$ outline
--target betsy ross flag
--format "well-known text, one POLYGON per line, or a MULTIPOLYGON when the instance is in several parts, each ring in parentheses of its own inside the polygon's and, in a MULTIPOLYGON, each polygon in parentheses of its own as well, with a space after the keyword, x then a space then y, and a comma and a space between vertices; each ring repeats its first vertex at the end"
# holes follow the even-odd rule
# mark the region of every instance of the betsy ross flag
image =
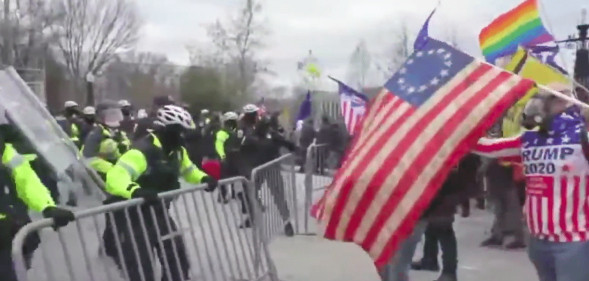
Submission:
POLYGON ((366 96, 358 92, 352 88, 340 81, 331 77, 328 77, 338 84, 338 91, 340 99, 340 105, 341 115, 343 116, 347 131, 352 135, 356 133, 355 131, 364 114, 366 110, 366 106, 368 99, 366 96))
POLYGON ((517 76, 475 59, 453 48, 447 44, 430 38, 423 48, 411 55, 398 72, 394 74, 381 91, 371 102, 347 155, 346 159, 323 196, 313 207, 311 211, 325 228, 323 237, 333 240, 353 242, 361 246, 371 257, 379 268, 387 262, 399 245, 413 229, 414 224, 444 181, 449 172, 502 113, 534 86, 534 82, 517 76))

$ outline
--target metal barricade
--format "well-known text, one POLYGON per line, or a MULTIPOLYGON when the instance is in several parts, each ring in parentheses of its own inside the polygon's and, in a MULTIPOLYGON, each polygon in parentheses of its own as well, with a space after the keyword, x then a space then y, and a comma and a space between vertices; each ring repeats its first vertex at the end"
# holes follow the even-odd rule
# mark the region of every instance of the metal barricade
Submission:
MULTIPOLYGON (((205 185, 201 185, 162 193, 158 202, 146 204, 140 199, 128 200, 77 212, 75 221, 56 231, 50 229, 52 221, 47 219, 39 220, 24 226, 13 239, 12 256, 18 281, 115 281, 119 280, 138 281, 167 280, 171 281, 230 280, 263 280, 278 281, 275 267, 269 254, 266 242, 260 238, 261 232, 257 222, 250 230, 239 229, 240 214, 237 203, 217 204, 213 194, 204 192, 205 185), (27 253, 27 238, 38 233, 42 241, 30 265, 27 253)), ((222 185, 248 185, 249 181, 241 176, 220 181, 222 185)), ((251 211, 255 221, 260 223, 260 210, 254 207, 251 211)))
MULTIPOLYGON (((298 215, 299 209, 297 197, 297 176, 295 168, 295 154, 289 153, 257 167, 252 170, 250 181, 251 186, 250 190, 256 194, 256 199, 262 210, 261 218, 263 224, 261 228, 263 232, 262 236, 265 241, 268 242, 278 235, 282 234, 286 223, 290 222, 296 231, 299 224, 298 215)), ((302 185, 302 176, 299 181, 302 185)))
POLYGON ((331 182, 337 166, 338 157, 332 153, 327 144, 317 144, 314 142, 307 148, 305 165, 304 184, 305 189, 304 196, 304 202, 303 209, 305 210, 303 214, 303 229, 301 232, 297 227, 297 233, 301 234, 310 235, 316 234, 316 227, 310 215, 309 211, 314 201, 318 199, 323 193, 325 189, 331 182))

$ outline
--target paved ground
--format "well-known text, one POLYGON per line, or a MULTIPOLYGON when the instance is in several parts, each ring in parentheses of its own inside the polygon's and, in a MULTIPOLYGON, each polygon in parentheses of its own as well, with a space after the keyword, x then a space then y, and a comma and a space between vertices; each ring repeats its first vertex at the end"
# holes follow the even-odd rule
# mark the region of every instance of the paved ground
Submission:
MULTIPOLYGON (((268 280, 261 274, 271 267, 265 260, 266 255, 263 247, 254 247, 257 237, 250 231, 239 230, 237 226, 241 220, 236 202, 225 205, 216 203, 216 195, 200 192, 179 197, 172 214, 182 229, 177 234, 183 237, 187 245, 192 266, 191 281, 244 280, 268 280)), ((272 239, 268 249, 281 281, 363 281, 379 280, 370 259, 356 245, 326 241, 316 236, 305 235, 289 238, 281 236, 282 222, 267 192, 263 192, 267 233, 272 239)), ((58 233, 51 230, 42 230, 43 245, 35 254, 32 268, 28 273, 28 280, 41 281, 114 281, 123 280, 112 260, 99 255, 99 238, 104 227, 103 216, 85 218, 58 233)), ((477 247, 491 223, 491 215, 480 210, 467 219, 457 219, 456 228, 458 233, 460 262, 459 277, 462 281, 487 281, 496 280, 507 281, 536 280, 533 270, 523 251, 511 252, 493 249, 484 249, 477 247)), ((283 174, 287 186, 289 197, 294 198, 295 190, 297 199, 289 203, 292 213, 296 210, 300 217, 307 213, 304 209, 304 192, 303 177, 283 174)), ((415 272, 411 274, 415 281, 435 280, 436 274, 415 272)), ((311 180, 316 188, 328 183, 327 178, 315 177, 311 180)), ((155 259, 153 269, 160 274, 159 262, 155 259)), ((316 226, 310 221, 308 232, 314 232, 316 226)), ((299 230, 304 230, 303 220, 298 220, 299 230)), ((96 205, 91 199, 84 204, 96 205)))

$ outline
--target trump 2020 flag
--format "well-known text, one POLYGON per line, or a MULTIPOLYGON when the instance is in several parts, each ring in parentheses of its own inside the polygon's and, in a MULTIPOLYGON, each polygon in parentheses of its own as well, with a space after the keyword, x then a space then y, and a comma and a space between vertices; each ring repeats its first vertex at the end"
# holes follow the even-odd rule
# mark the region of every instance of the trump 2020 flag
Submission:
POLYGON ((302 125, 305 119, 307 119, 311 114, 312 105, 311 98, 311 93, 309 90, 306 95, 304 100, 302 101, 298 112, 295 126, 296 130, 302 129, 302 125))
POLYGON ((329 77, 338 84, 338 91, 340 99, 340 109, 348 132, 354 136, 357 126, 364 115, 368 98, 342 82, 336 79, 329 77))
POLYGON ((413 229, 414 224, 439 188, 449 172, 502 113, 518 100, 534 85, 533 81, 525 79, 475 59, 453 48, 447 44, 430 38, 422 49, 412 54, 396 74, 390 78, 381 91, 371 102, 344 162, 323 196, 312 210, 324 228, 324 238, 357 243, 366 251, 379 267, 387 262, 399 245, 413 229))

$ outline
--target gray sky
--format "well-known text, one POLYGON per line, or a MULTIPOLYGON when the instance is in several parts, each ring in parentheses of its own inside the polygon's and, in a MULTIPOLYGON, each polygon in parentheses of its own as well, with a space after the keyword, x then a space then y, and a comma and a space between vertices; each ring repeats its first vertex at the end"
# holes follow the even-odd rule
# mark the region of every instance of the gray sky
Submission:
MULTIPOLYGON (((345 79, 351 53, 359 40, 365 39, 371 52, 376 58, 384 56, 386 50, 395 40, 395 31, 401 22, 406 22, 412 36, 415 36, 428 15, 436 4, 437 0, 300 0, 296 1, 278 0, 264 0, 264 19, 272 32, 267 39, 268 48, 261 52, 261 56, 271 61, 271 69, 279 75, 270 79, 273 84, 294 85, 299 79, 296 69, 296 65, 311 49, 319 61, 323 74, 345 79)), ((175 64, 188 64, 188 54, 185 49, 185 45, 202 43, 207 41, 203 25, 214 21, 235 10, 242 1, 236 0, 136 0, 146 21, 139 49, 146 51, 165 53, 175 64)), ((478 44, 478 34, 482 28, 498 15, 517 5, 520 0, 442 0, 442 4, 434 16, 430 24, 430 36, 441 39, 447 38, 451 30, 455 30, 462 49, 472 55, 481 56, 478 44)), ((562 39, 576 31, 574 27, 580 19, 580 9, 584 6, 589 8, 589 2, 582 0, 539 0, 541 4, 541 13, 544 23, 557 38, 562 39)), ((382 83, 383 78, 373 70, 370 83, 382 83)), ((566 67, 572 68, 571 50, 564 53, 566 67)), ((333 84, 323 78, 320 88, 334 88, 333 84)))

